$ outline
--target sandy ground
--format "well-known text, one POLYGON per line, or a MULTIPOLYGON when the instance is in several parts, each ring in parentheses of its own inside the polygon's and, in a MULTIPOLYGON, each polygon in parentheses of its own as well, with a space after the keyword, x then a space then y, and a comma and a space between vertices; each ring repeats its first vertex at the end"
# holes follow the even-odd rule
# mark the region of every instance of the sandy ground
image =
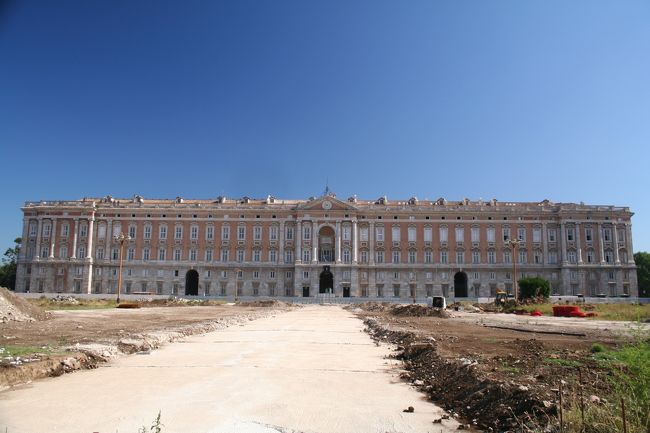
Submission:
POLYGON ((134 432, 144 425, 150 425, 160 410, 164 432, 419 432, 448 432, 456 430, 457 422, 445 419, 442 424, 432 424, 432 420, 440 417, 443 411, 399 379, 398 363, 385 358, 391 351, 388 346, 374 344, 365 332, 361 321, 339 307, 310 306, 220 331, 190 338, 144 355, 125 356, 98 369, 43 380, 26 387, 0 393, 0 429, 9 433, 52 432, 134 432), (409 406, 416 408, 414 413, 402 412, 409 406))

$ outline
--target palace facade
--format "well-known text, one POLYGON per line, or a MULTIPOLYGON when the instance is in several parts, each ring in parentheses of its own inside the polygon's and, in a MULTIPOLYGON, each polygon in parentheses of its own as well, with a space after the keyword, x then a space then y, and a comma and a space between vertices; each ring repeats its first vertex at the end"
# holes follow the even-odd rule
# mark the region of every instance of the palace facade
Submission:
POLYGON ((167 295, 301 297, 329 293, 344 297, 406 298, 444 295, 448 297, 490 297, 498 290, 513 292, 513 281, 524 276, 540 276, 550 281, 554 292, 561 295, 610 296, 638 296, 631 227, 632 212, 626 207, 543 202, 524 202, 421 200, 414 197, 407 200, 360 200, 354 196, 342 201, 331 192, 305 200, 219 198, 211 200, 172 199, 168 200, 148 199, 136 195, 132 199, 98 198, 69 201, 27 202, 24 207, 23 245, 18 262, 16 291, 116 294, 120 264, 122 258, 123 293, 150 293, 167 295))

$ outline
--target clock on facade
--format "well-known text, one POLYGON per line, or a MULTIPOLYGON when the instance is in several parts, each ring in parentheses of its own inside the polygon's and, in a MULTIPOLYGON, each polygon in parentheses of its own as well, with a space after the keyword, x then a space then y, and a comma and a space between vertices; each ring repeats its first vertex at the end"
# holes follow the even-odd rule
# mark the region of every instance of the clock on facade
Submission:
POLYGON ((332 208, 332 203, 329 201, 327 200, 322 202, 322 208, 326 210, 328 210, 332 208))

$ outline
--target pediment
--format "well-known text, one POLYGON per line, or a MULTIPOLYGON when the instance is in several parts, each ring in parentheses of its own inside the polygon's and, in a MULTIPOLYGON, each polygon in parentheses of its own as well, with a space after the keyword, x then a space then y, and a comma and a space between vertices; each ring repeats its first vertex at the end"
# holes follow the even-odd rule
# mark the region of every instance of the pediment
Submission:
POLYGON ((331 195, 327 195, 313 199, 301 204, 296 207, 297 210, 318 210, 322 211, 339 210, 357 210, 357 208, 351 203, 339 200, 339 199, 331 195))

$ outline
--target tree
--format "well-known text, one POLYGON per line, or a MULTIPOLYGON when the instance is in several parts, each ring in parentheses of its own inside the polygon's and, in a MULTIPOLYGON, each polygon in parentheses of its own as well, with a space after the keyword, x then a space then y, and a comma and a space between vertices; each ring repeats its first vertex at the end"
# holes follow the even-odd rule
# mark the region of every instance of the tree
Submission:
POLYGON ((519 280, 518 285, 519 283, 520 292, 519 296, 523 299, 529 298, 533 298, 538 296, 542 296, 548 298, 551 292, 551 288, 550 283, 546 280, 540 277, 527 277, 519 280))
POLYGON ((0 287, 5 287, 15 291, 16 278, 17 262, 22 242, 22 238, 19 237, 14 240, 14 247, 6 250, 2 259, 2 264, 0 267, 0 287))
POLYGON ((639 292, 639 297, 650 297, 650 253, 646 252, 636 252, 634 256, 635 263, 637 267, 637 276, 639 292))

